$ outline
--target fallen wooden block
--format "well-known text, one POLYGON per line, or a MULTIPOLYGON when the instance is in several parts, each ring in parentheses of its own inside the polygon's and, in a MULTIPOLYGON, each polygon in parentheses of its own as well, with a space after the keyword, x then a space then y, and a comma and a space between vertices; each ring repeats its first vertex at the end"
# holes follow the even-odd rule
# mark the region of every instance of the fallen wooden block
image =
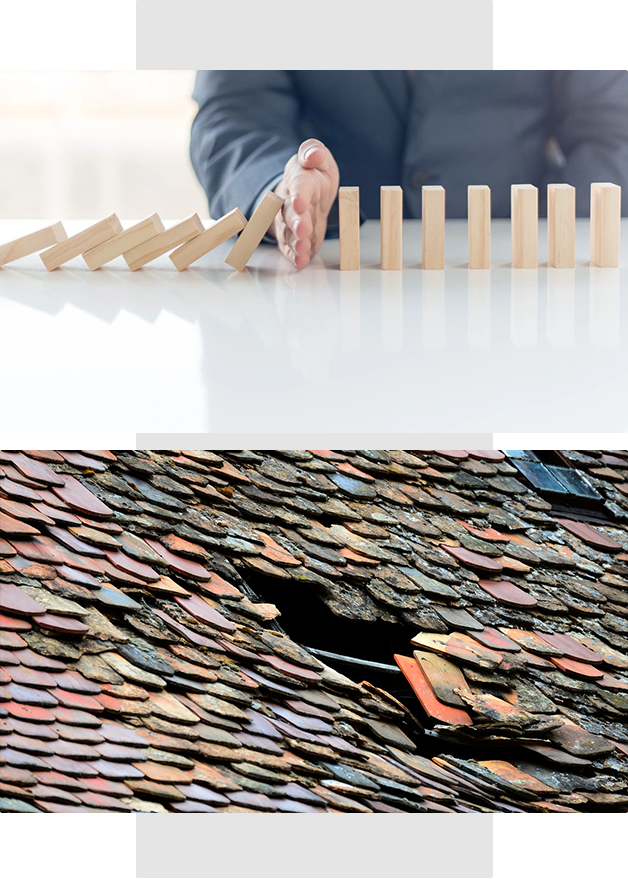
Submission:
POLYGON ((80 255, 85 251, 94 247, 112 238, 123 230, 116 213, 106 218, 44 251, 40 256, 48 271, 52 271, 71 259, 80 255))
POLYGON ((224 261, 238 271, 243 271, 256 248, 257 248, 283 204, 284 200, 274 192, 269 191, 264 196, 224 261))
POLYGON ((445 263, 445 189, 441 186, 422 186, 422 269, 427 270, 443 270, 445 263))
POLYGON ((84 252, 83 257, 91 272, 95 270, 126 252, 163 232, 165 227, 159 215, 155 213, 99 245, 84 252))
POLYGON ((340 269, 344 271, 355 271, 360 269, 360 224, 359 187, 339 187, 339 236, 340 258, 340 269))
POLYGON ((575 263, 575 232, 576 192, 575 187, 568 184, 549 184, 547 189, 548 235, 548 262, 550 266, 558 268, 573 268, 575 263))
POLYGON ((239 208, 235 208, 212 224, 209 228, 180 246, 170 254, 170 258, 178 271, 182 271, 194 262, 242 230, 246 225, 247 220, 239 208))
POLYGON ((590 223, 591 247, 590 259, 592 264, 601 267, 619 267, 621 210, 621 186, 611 183, 591 183, 591 219, 590 223))
POLYGON ((130 269, 134 271, 193 238, 205 230, 200 218, 196 213, 157 235, 125 252, 123 256, 130 269))
POLYGON ((514 268, 536 268, 538 264, 538 188, 530 184, 512 184, 511 190, 512 264, 514 268))
POLYGON ((403 192, 401 186, 382 186, 380 190, 380 220, 381 270, 402 270, 402 230, 403 208, 403 192))
POLYGON ((468 231, 469 269, 489 269, 491 264, 491 191, 488 185, 469 185, 468 190, 468 231))
POLYGON ((62 223, 59 222, 33 232, 0 246, 0 266, 4 265, 28 255, 32 254, 68 239, 62 223))

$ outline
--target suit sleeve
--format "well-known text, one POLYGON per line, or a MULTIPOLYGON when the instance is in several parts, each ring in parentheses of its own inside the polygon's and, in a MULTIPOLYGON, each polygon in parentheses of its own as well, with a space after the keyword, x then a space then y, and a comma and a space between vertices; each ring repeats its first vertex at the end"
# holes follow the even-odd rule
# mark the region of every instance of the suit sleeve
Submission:
POLYGON ((623 214, 628 215, 628 71, 557 71, 552 74, 553 133, 560 146, 566 161, 562 179, 577 187, 577 211, 579 216, 588 216, 590 207, 590 183, 595 182, 613 182, 623 187, 623 214))
POLYGON ((197 72, 193 96, 198 105, 198 112, 192 124, 190 154, 194 170, 207 195, 211 217, 217 218, 237 206, 249 217, 262 192, 280 177, 287 161, 299 147, 298 127, 300 100, 289 71, 202 71, 197 72))

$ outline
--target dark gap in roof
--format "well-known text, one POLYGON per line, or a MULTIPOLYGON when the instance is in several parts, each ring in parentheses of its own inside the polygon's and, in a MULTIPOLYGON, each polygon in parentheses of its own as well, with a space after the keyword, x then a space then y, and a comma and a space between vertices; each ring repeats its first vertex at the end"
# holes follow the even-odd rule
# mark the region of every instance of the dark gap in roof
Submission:
MULTIPOLYGON (((394 653, 408 654, 412 650, 408 643, 417 628, 378 620, 372 623, 344 618, 333 614, 312 588, 296 588, 294 583, 272 578, 258 572, 247 571, 247 584, 259 599, 275 604, 282 614, 272 626, 280 629, 294 641, 305 647, 336 654, 338 658, 320 656, 321 661, 357 682, 366 681, 385 690, 405 705, 410 711, 428 730, 436 722, 426 715, 404 676, 353 663, 350 659, 359 659, 394 667, 394 653)), ((469 757, 477 743, 461 743, 432 731, 430 735, 421 737, 421 753, 426 756, 438 756, 446 745, 449 753, 469 757)), ((405 732, 416 740, 417 731, 404 726, 405 732)), ((486 755, 487 760, 492 752, 488 747, 486 755)))
MULTIPOLYGON (((307 647, 390 666, 394 664, 393 653, 407 653, 409 639, 416 633, 414 628, 379 620, 368 622, 357 619, 353 620, 338 616, 332 612, 311 587, 304 588, 294 582, 275 579, 249 570, 246 575, 248 584, 262 600, 275 604, 282 613, 277 622, 282 630, 292 639, 307 647)), ((340 670, 354 679, 367 677, 372 680, 374 672, 369 668, 353 665, 342 663, 344 667, 340 670)), ((380 676, 390 688, 393 675, 383 672, 380 676)), ((338 661, 323 659, 329 666, 340 665, 338 661)))

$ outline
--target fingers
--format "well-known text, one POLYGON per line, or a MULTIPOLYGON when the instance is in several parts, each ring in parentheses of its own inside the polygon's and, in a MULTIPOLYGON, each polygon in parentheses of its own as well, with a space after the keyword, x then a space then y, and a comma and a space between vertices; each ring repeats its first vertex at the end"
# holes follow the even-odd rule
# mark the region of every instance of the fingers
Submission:
POLYGON ((310 169, 303 168, 298 163, 290 169, 286 179, 290 198, 294 211, 298 214, 303 214, 314 204, 318 203, 320 192, 320 182, 310 169))
POLYGON ((324 171, 329 169, 333 160, 331 153, 325 145, 321 141, 314 138, 310 138, 302 143, 299 148, 297 156, 299 164, 304 168, 309 169, 317 168, 324 171))
POLYGON ((301 269, 308 265, 311 255, 311 243, 309 239, 299 240, 289 226, 284 221, 280 213, 277 218, 276 233, 277 241, 280 252, 298 269, 301 269))
POLYGON ((303 214, 296 211, 293 203, 293 199, 288 198, 285 203, 282 211, 284 221, 294 234, 297 239, 302 240, 308 239, 311 235, 313 230, 313 225, 310 211, 306 210, 303 214))
POLYGON ((312 205, 324 202, 324 210, 329 211, 337 192, 339 174, 337 165, 329 149, 319 140, 312 138, 302 143, 296 155, 292 157, 286 165, 284 179, 296 213, 303 213, 312 205))
POLYGON ((276 189, 286 200, 282 209, 275 219, 273 229, 280 251, 299 269, 304 268, 318 251, 324 238, 327 224, 327 215, 338 188, 338 169, 332 154, 321 141, 313 138, 303 142, 298 151, 286 164, 284 177, 276 189))

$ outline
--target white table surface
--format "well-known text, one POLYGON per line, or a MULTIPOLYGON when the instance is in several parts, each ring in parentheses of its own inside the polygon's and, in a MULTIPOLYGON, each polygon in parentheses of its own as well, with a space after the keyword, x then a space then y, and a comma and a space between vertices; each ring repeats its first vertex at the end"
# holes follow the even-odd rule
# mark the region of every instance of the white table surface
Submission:
MULTIPOLYGON (((260 247, 243 274, 234 273, 222 262, 230 245, 225 245, 178 274, 167 256, 132 274, 121 258, 91 274, 80 257, 49 274, 36 254, 0 269, 0 368, 3 379, 0 424, 5 430, 81 431, 352 432, 452 431, 511 432, 625 431, 628 427, 628 356, 628 220, 624 220, 621 269, 602 269, 589 266, 588 221, 578 221, 575 270, 548 269, 544 221, 540 225, 539 270, 513 270, 510 266, 510 223, 493 221, 493 267, 489 272, 466 269, 466 221, 448 221, 446 271, 421 271, 419 221, 404 222, 404 271, 379 271, 379 223, 369 222, 362 229, 362 271, 338 271, 338 241, 327 241, 311 266, 299 273, 272 247, 260 247)), ((34 221, 0 221, 0 243, 47 224, 34 221)), ((66 223, 69 235, 87 226, 90 221, 66 223)))

